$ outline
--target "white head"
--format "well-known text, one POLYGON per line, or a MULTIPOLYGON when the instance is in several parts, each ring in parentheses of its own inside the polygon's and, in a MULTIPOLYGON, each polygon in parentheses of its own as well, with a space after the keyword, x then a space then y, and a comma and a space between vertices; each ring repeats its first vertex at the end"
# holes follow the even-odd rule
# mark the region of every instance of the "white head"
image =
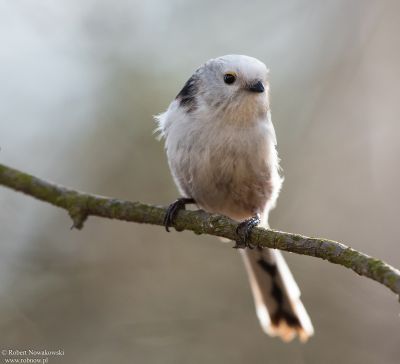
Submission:
POLYGON ((268 70, 264 63, 252 57, 241 55, 228 55, 209 60, 197 70, 187 82, 176 98, 181 107, 185 107, 188 113, 200 113, 207 112, 226 120, 244 122, 266 117, 269 107, 268 95, 269 87, 267 78, 268 74, 268 70))

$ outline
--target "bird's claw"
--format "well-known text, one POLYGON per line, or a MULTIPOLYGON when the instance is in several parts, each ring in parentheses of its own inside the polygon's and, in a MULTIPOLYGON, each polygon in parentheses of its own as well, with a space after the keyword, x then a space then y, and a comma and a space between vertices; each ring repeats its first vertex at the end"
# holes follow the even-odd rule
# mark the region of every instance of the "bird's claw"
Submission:
POLYGON ((190 198, 179 198, 173 203, 168 206, 163 222, 165 228, 168 233, 169 231, 169 227, 173 225, 174 220, 177 214, 180 210, 185 209, 186 204, 195 203, 194 199, 190 198))
POLYGON ((244 249, 246 248, 253 249, 257 246, 252 245, 249 241, 250 235, 253 228, 257 226, 260 222, 260 218, 259 215, 255 215, 255 216, 244 221, 238 224, 237 228, 236 229, 236 233, 238 236, 238 238, 234 247, 232 248, 239 249, 244 249))

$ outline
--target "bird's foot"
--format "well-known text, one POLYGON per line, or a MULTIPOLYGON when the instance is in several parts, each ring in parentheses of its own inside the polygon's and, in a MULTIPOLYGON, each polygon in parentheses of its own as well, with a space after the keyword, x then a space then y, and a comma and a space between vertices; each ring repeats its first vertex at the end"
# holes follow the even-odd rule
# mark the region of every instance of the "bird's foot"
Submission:
POLYGON ((195 200, 191 198, 180 198, 170 205, 169 206, 166 212, 163 223, 167 232, 169 232, 169 227, 173 225, 174 220, 179 210, 185 209, 186 204, 191 204, 195 203, 195 200))
POLYGON ((236 229, 236 233, 238 236, 238 238, 234 247, 232 248, 240 249, 238 248, 242 249, 247 248, 252 249, 256 248, 249 241, 250 235, 253 228, 257 226, 260 222, 260 217, 258 214, 240 223, 239 224, 236 229))

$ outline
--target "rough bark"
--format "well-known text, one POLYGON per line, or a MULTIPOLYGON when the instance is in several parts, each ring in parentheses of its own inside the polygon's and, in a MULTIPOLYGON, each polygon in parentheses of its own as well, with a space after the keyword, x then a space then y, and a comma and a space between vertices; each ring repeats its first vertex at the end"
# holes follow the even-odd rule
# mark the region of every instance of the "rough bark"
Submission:
MULTIPOLYGON (((81 192, 48 182, 28 174, 0 164, 0 184, 66 210, 73 220, 73 227, 81 229, 88 216, 97 216, 107 218, 162 226, 166 211, 165 207, 148 205, 138 202, 130 202, 81 192)), ((382 261, 355 250, 341 243, 325 239, 308 237, 296 234, 260 228, 256 228, 251 232, 250 243, 257 246, 268 248, 273 248, 295 253, 321 258, 333 263, 338 264, 351 269, 360 275, 370 278, 386 286, 399 296, 400 292, 400 271, 382 261)), ((227 217, 209 214, 203 211, 189 211, 183 210, 178 213, 174 226, 177 231, 190 230, 197 234, 207 234, 235 240, 237 223, 227 217)))

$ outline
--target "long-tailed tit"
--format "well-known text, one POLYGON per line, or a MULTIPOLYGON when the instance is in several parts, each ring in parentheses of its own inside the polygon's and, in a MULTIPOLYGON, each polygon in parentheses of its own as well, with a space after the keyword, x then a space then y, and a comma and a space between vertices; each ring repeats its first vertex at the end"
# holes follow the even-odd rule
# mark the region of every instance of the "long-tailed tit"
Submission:
POLYGON ((264 331, 268 334, 289 341, 297 334, 303 342, 313 334, 313 326, 300 298, 300 291, 281 253, 276 250, 249 247, 248 240, 250 230, 258 224, 268 228, 268 216, 275 203, 280 191, 282 179, 279 173, 279 161, 276 149, 276 137, 270 114, 268 71, 266 66, 257 59, 242 55, 228 55, 208 61, 196 70, 164 113, 156 117, 161 135, 165 138, 165 146, 172 175, 182 197, 170 206, 165 221, 166 228, 173 224, 174 217, 179 209, 190 203, 194 203, 200 208, 211 213, 223 214, 239 222, 237 247, 245 249, 240 249, 250 282, 258 318, 264 331))

